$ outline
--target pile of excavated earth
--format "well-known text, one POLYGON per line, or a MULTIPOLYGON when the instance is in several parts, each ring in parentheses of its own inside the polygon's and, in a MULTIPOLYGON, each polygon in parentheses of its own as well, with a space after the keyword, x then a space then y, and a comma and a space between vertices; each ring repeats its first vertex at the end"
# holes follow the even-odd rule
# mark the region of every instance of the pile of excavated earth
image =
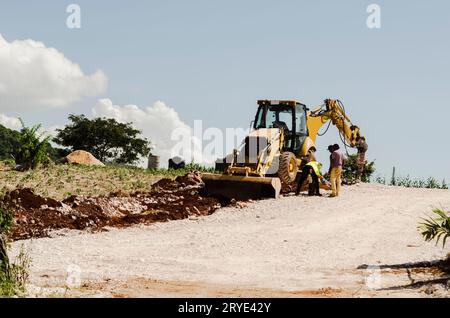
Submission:
POLYGON ((240 205, 234 201, 213 197, 207 197, 200 195, 203 184, 200 173, 193 172, 183 176, 178 177, 174 180, 163 179, 153 185, 151 190, 147 192, 137 192, 129 194, 120 192, 112 193, 106 196, 93 197, 79 196, 72 196, 62 201, 42 197, 34 194, 32 190, 27 188, 10 191, 4 198, 4 203, 14 211, 15 225, 10 236, 11 240, 18 240, 49 236, 53 231, 62 229, 89 230, 95 231, 105 229, 105 227, 124 227, 136 224, 147 224, 172 220, 177 220, 192 217, 210 215, 223 206, 233 204, 240 205))

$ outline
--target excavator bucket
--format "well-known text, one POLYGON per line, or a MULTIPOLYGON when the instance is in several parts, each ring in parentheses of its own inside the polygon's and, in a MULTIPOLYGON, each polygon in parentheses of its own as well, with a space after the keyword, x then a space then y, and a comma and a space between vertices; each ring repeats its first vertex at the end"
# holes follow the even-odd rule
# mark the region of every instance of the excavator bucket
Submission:
POLYGON ((230 199, 243 200, 269 198, 278 198, 281 190, 281 182, 279 178, 257 177, 238 176, 214 174, 203 174, 202 179, 205 185, 203 190, 205 195, 212 196, 216 196, 230 199))

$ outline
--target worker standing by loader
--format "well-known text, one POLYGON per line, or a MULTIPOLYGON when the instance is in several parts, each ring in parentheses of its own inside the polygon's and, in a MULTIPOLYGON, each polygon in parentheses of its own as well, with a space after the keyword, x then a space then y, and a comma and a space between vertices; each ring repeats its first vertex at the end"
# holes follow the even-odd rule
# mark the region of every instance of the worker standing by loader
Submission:
POLYGON ((345 157, 343 153, 339 150, 340 148, 338 144, 333 145, 328 148, 331 153, 330 162, 330 175, 332 192, 330 197, 335 197, 339 196, 340 189, 341 185, 341 178, 343 166, 345 161, 345 157))
POLYGON ((365 154, 368 150, 368 146, 366 142, 365 137, 357 137, 356 140, 356 147, 358 151, 357 154, 357 163, 358 169, 357 178, 357 182, 361 182, 362 177, 365 165, 365 154))

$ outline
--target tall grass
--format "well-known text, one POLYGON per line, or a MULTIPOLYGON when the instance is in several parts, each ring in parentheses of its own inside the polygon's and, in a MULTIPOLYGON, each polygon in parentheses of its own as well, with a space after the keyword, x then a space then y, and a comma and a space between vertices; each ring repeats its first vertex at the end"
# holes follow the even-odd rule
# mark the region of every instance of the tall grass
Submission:
POLYGON ((406 177, 398 176, 396 175, 396 171, 394 166, 390 181, 388 183, 385 177, 378 176, 375 180, 376 183, 384 184, 387 185, 404 187, 409 188, 416 188, 439 189, 449 189, 449 186, 444 178, 440 183, 437 179, 431 177, 426 178, 428 179, 411 178, 408 174, 406 177))
POLYGON ((437 181, 434 177, 430 177, 426 179, 413 179, 409 176, 405 177, 396 177, 394 183, 390 185, 392 185, 410 188, 417 188, 440 189, 448 189, 448 186, 445 180, 441 182, 437 181))
POLYGON ((191 163, 180 169, 152 169, 146 170, 147 173, 160 176, 169 177, 174 177, 184 175, 190 172, 197 171, 207 173, 213 173, 218 172, 212 167, 207 167, 195 163, 191 163))

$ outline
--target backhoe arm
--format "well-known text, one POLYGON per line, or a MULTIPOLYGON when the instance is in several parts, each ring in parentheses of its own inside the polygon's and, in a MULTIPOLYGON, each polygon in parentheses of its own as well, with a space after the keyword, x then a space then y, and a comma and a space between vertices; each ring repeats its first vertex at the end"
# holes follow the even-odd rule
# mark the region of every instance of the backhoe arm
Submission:
POLYGON ((347 146, 354 148, 357 142, 357 137, 362 137, 358 126, 352 124, 350 119, 346 114, 343 104, 338 100, 326 99, 323 105, 309 113, 308 123, 309 135, 311 139, 315 142, 316 138, 321 127, 330 120, 338 129, 341 135, 347 146))

